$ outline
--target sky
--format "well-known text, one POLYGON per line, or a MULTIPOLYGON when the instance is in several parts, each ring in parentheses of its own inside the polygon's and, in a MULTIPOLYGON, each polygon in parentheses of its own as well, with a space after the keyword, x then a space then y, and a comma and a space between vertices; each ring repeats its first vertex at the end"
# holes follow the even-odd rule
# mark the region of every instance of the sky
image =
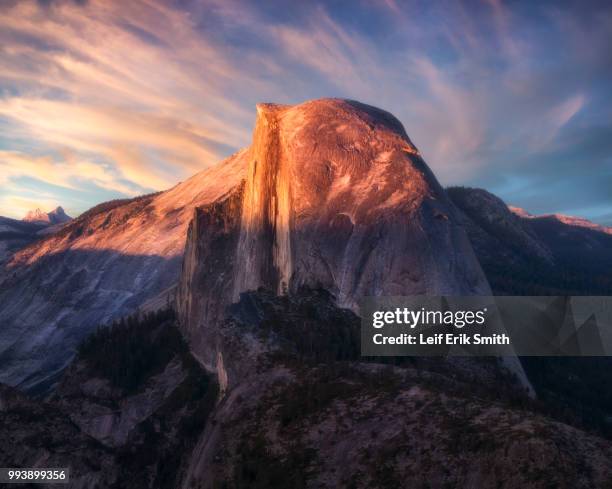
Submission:
POLYGON ((601 224, 612 224, 612 2, 434 1, 365 0, 313 2, 206 0, 54 1, 0 1, 0 215, 20 218, 36 206, 48 211, 60 204, 73 216, 103 201, 166 189, 250 144, 257 102, 297 103, 319 97, 351 98, 386 109, 398 118, 442 184, 482 187, 535 214, 558 212, 588 218, 601 224))

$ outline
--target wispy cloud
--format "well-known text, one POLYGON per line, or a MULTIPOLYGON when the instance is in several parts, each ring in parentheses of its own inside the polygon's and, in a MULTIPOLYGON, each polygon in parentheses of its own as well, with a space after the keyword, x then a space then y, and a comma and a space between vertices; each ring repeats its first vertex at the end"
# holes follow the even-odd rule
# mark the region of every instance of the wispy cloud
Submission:
MULTIPOLYGON (((11 196, 28 200, 31 192, 47 191, 76 213, 100 199, 166 188, 249 143, 256 101, 293 103, 326 95, 354 98, 385 108, 397 115, 443 184, 476 183, 504 192, 504 181, 533 181, 525 176, 531 162, 538 160, 540 170, 554 179, 572 178, 571 164, 560 174, 555 164, 572 130, 583 137, 575 146, 586 147, 584 158, 589 159, 590 126, 606 132, 612 104, 608 86, 612 81, 612 67, 608 54, 612 8, 603 6, 553 5, 485 0, 481 3, 445 1, 434 3, 362 0, 351 4, 350 10, 335 3, 298 3, 289 11, 282 2, 251 2, 236 0, 213 0, 172 3, 159 0, 112 1, 108 0, 37 2, 33 0, 7 3, 0 18, 0 204, 0 214, 21 214, 11 196)), ((592 169, 604 164, 593 159, 592 169)))
POLYGON ((4 185, 17 178, 26 177, 48 183, 55 186, 67 189, 78 190, 86 182, 108 190, 115 190, 128 195, 136 195, 142 187, 134 188, 122 182, 120 176, 112 169, 105 165, 83 160, 66 149, 58 162, 49 156, 42 156, 38 157, 14 151, 0 151, 0 184, 4 185))
POLYGON ((538 135, 535 141, 535 147, 540 148, 544 147, 554 141, 561 129, 568 124, 573 117, 585 106, 586 98, 584 94, 576 94, 549 110, 544 119, 548 128, 548 133, 538 135))
POLYGON ((24 161, 17 173, 15 163, 18 153, 3 153, 3 167, 12 166, 5 174, 5 179, 24 175, 56 185, 66 186, 78 176, 104 188, 123 194, 133 194, 135 189, 163 189, 220 159, 228 149, 248 142, 250 111, 223 93, 225 80, 239 78, 245 81, 250 79, 228 63, 225 53, 199 34, 187 14, 150 2, 115 2, 93 1, 82 6, 66 2, 44 7, 35 2, 18 2, 0 18, 0 82, 4 88, 0 102, 0 116, 10 123, 2 138, 5 146, 14 146, 13 140, 23 141, 20 158, 24 159, 30 142, 48 154, 24 161), (57 161, 54 155, 79 154, 81 164, 57 161), (113 173, 118 178, 99 178, 113 173), (60 166, 65 176, 57 176, 60 166), (127 180, 129 185, 120 183, 120 178, 127 180))

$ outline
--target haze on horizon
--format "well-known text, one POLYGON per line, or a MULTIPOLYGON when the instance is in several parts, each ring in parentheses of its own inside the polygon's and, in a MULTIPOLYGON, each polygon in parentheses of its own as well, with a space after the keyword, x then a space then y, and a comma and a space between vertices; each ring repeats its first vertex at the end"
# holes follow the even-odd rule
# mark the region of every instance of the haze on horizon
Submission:
POLYGON ((60 204, 73 216, 102 201, 166 189, 249 144, 257 102, 297 103, 319 97, 351 98, 386 109, 398 117, 442 184, 480 186, 533 213, 562 212, 612 226, 612 55, 612 4, 605 2, 503 2, 499 0, 448 2, 357 0, 348 9, 343 1, 312 2, 242 2, 230 0, 36 1, 0 1, 0 215, 20 218, 36 206, 48 211, 60 204))

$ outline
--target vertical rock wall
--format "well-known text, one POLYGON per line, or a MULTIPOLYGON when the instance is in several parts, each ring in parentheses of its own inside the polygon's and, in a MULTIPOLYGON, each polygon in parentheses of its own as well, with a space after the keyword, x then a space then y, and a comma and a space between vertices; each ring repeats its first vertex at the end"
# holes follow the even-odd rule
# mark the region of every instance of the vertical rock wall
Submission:
POLYGON ((282 294, 305 285, 326 288, 336 296, 340 305, 358 310, 359 298, 370 295, 452 295, 491 294, 488 285, 453 206, 397 120, 387 112, 352 101, 324 99, 293 106, 258 104, 252 145, 245 154, 249 166, 242 186, 216 202, 197 209, 189 232, 178 300, 181 322, 202 360, 213 369, 216 362, 214 323, 221 319, 227 305, 236 301, 241 292, 263 286, 282 294))

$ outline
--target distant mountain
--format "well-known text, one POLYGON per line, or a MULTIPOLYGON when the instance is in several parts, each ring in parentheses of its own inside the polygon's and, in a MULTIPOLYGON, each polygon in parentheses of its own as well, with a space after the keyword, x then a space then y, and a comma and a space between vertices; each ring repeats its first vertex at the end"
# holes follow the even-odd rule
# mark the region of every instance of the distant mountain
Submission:
POLYGON ((60 206, 51 211, 47 213, 43 212, 40 208, 38 208, 32 211, 29 211, 23 219, 23 221, 28 222, 40 223, 48 225, 52 225, 63 224, 73 219, 65 213, 64 209, 60 206))
MULTIPOLYGON (((340 297, 341 303, 354 307, 361 296, 369 294, 486 294, 491 291, 447 196, 410 141, 399 121, 387 112, 357 102, 327 99, 289 107, 260 103, 252 146, 218 165, 161 194, 99 206, 73 220, 59 232, 17 253, 5 269, 8 278, 0 288, 0 321, 8 325, 0 334, 0 360, 5 364, 0 380, 29 389, 65 366, 78 342, 89 334, 95 326, 136 310, 177 283, 187 238, 190 244, 184 266, 181 307, 192 308, 188 301, 201 299, 202 282, 194 285, 191 291, 185 291, 186 281, 196 280, 203 257, 193 247, 204 252, 208 249, 197 241, 208 239, 199 233, 226 231, 216 225, 202 226, 213 208, 219 210, 214 219, 238 219, 228 222, 240 243, 210 243, 209 252, 218 258, 218 267, 203 279, 221 282, 210 298, 218 311, 242 291, 265 285, 278 291, 306 284, 322 284, 340 297), (226 210, 228 198, 238 206, 235 215, 226 210), (193 219, 192 231, 186 232, 189 221, 193 219), (194 251, 197 264, 190 261, 194 251)), ((186 322, 186 329, 197 328, 195 307, 186 322)), ((204 337, 194 331, 194 343, 204 337)))
POLYGON ((584 219, 556 214, 537 216, 519 208, 507 206, 502 200, 485 190, 466 187, 447 188, 447 193, 463 215, 463 222, 479 260, 495 294, 526 295, 612 295, 612 228, 601 226, 584 219))
POLYGON ((47 214, 39 209, 28 212, 26 216, 21 220, 14 219, 0 216, 0 270, 12 258, 15 253, 45 236, 55 232, 72 219, 71 217, 67 215, 62 207, 58 207, 47 214))
POLYGON ((608 234, 612 234, 612 227, 608 226, 605 226, 595 223, 584 218, 557 213, 549 214, 534 215, 521 208, 513 206, 507 206, 511 211, 520 217, 523 218, 538 220, 555 220, 567 225, 585 228, 601 232, 608 234))

